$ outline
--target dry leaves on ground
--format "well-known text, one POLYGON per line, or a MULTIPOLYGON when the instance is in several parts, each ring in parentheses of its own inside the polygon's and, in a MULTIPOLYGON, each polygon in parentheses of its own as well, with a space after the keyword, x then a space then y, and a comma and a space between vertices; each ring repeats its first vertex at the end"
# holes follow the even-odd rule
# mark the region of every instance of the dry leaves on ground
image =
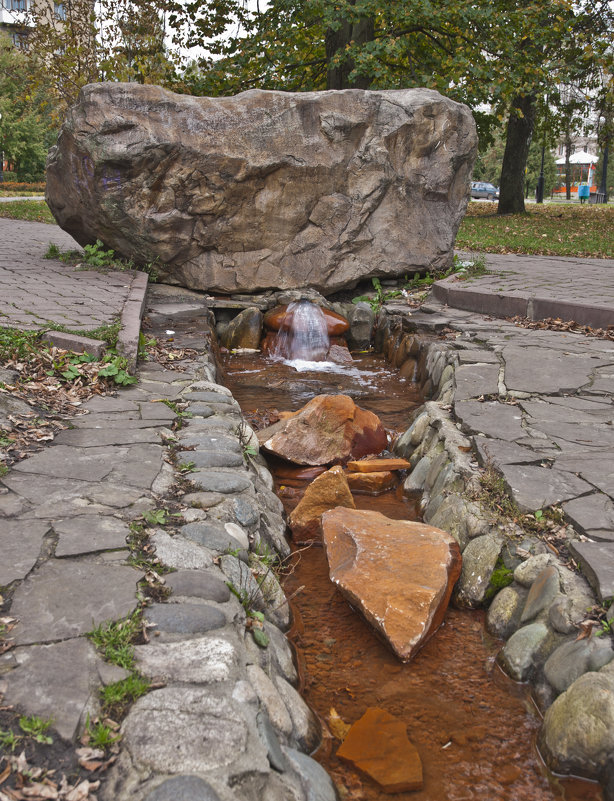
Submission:
POLYGON ((19 755, 9 756, 6 760, 6 765, 0 772, 0 801, 97 801, 93 793, 100 785, 100 781, 79 780, 76 784, 69 784, 65 776, 56 781, 54 775, 56 771, 47 771, 43 768, 31 766, 28 762, 23 750, 19 755), (3 786, 12 777, 12 787, 3 786))
POLYGON ((610 326, 606 329, 600 328, 594 328, 590 326, 577 323, 574 321, 565 321, 560 318, 546 318, 542 320, 535 321, 522 317, 517 316, 507 319, 520 327, 537 330, 550 330, 580 334, 590 337, 606 339, 614 342, 614 326, 610 326))

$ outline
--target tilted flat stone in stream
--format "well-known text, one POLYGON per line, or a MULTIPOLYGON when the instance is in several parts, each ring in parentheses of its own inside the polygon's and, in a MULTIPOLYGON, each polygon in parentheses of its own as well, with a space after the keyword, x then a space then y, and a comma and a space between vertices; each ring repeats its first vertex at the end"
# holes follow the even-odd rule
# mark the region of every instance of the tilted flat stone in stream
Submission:
POLYGON ((349 762, 376 781, 386 793, 398 793, 421 789, 423 785, 422 765, 418 752, 407 736, 405 723, 384 710, 370 706, 358 721, 352 726, 343 742, 337 751, 337 757, 349 762))
POLYGON ((460 549, 454 538, 442 531, 421 523, 389 519, 377 512, 339 508, 325 513, 322 518, 322 528, 331 579, 381 636, 385 638, 400 659, 407 662, 435 631, 443 619, 454 584, 461 571, 460 549))
POLYGON ((371 472, 369 473, 348 473, 346 477, 350 490, 361 494, 378 495, 389 490, 397 485, 398 481, 397 474, 393 472, 371 472))
POLYGON ((302 498, 289 517, 288 524, 292 531, 293 539, 302 541, 306 539, 321 539, 320 519, 324 512, 339 506, 355 509, 355 503, 348 485, 348 481, 341 466, 336 466, 316 477, 308 486, 302 498))
POLYGON ((47 167, 47 197, 57 221, 83 245, 100 238, 106 246, 139 263, 157 261, 174 284, 223 293, 309 287, 328 293, 370 276, 403 275, 424 268, 439 270, 451 265, 454 239, 467 204, 467 186, 477 150, 475 125, 469 109, 430 90, 287 92, 253 90, 225 98, 187 97, 151 85, 100 83, 86 86, 70 111, 47 167))
POLYGON ((321 395, 314 398, 302 408, 271 426, 258 432, 258 441, 265 450, 296 464, 305 465, 322 465, 345 462, 371 454, 379 454, 387 445, 387 436, 381 421, 374 413, 360 409, 348 395, 321 395))

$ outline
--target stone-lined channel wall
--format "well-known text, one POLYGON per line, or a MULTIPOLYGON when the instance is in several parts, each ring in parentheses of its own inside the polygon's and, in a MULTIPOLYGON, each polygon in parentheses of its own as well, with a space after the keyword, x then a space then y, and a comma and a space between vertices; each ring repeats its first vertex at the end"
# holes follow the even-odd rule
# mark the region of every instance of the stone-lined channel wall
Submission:
MULTIPOLYGON (((214 349, 202 354, 176 400, 192 415, 175 437, 176 463, 192 463, 191 487, 183 498, 182 523, 173 535, 160 528, 152 537, 160 561, 177 571, 165 577, 172 596, 146 610, 146 620, 153 625, 149 644, 136 647, 137 667, 161 686, 136 702, 124 722, 121 754, 101 792, 105 801, 169 801, 185 797, 216 801, 301 801, 313 798, 334 801, 336 794, 328 774, 309 755, 321 739, 318 721, 297 692, 298 678, 285 632, 290 624, 288 606, 273 571, 259 588, 252 571, 267 572, 270 553, 284 558, 288 553, 281 502, 272 491, 272 478, 261 456, 252 456, 256 440, 228 389, 218 383, 214 349), (247 609, 263 613, 268 647, 258 647, 248 625, 247 609)), ((437 327, 404 312, 383 310, 376 319, 375 346, 407 377, 418 378, 429 400, 415 413, 410 426, 395 442, 395 450, 413 463, 404 490, 420 494, 424 520, 453 534, 463 549, 464 568, 453 597, 456 604, 471 608, 489 605, 486 624, 491 633, 507 641, 499 656, 500 665, 514 680, 531 682, 538 705, 547 712, 539 744, 553 768, 601 780, 606 786, 606 801, 614 799, 610 768, 614 731, 614 654, 609 637, 576 640, 578 623, 596 599, 583 577, 568 568, 539 538, 526 535, 511 522, 494 516, 481 501, 480 469, 471 438, 464 435, 452 412, 460 354, 453 344, 437 337, 437 327), (497 571, 513 571, 513 583, 497 591, 497 571)), ((352 346, 366 345, 373 316, 367 304, 331 304, 334 309, 352 320, 352 346)), ((179 475, 168 467, 166 492, 170 492, 179 475)), ((489 357, 476 348, 476 365, 489 357)), ((471 351, 463 351, 463 364, 471 363, 471 351)))
MULTIPOLYGON (((151 538, 160 562, 175 571, 164 576, 171 593, 166 601, 145 608, 145 621, 149 628, 149 643, 134 648, 137 669, 154 682, 154 689, 133 705, 122 725, 121 752, 100 792, 105 801, 281 801, 336 800, 335 788, 325 770, 309 756, 321 740, 320 724, 296 690, 299 681, 290 646, 284 634, 290 624, 289 606, 270 563, 289 555, 282 504, 272 490, 274 480, 257 452, 257 441, 229 390, 217 382, 217 365, 211 348, 191 363, 189 380, 180 372, 163 371, 159 378, 181 386, 180 393, 171 393, 174 403, 186 403, 184 423, 171 444, 177 465, 190 463, 189 488, 181 498, 181 524, 176 528, 158 528, 151 538), (268 642, 265 648, 257 645, 248 623, 248 614, 252 623, 263 626, 268 642)), ((155 486, 161 500, 172 497, 181 475, 168 464, 165 478, 155 486)))
MULTIPOLYGON (((394 452, 410 460, 413 467, 403 486, 406 493, 420 493, 423 520, 454 535, 463 552, 463 569, 452 599, 456 605, 467 608, 488 607, 486 625, 491 634, 506 641, 498 656, 498 663, 513 680, 530 683, 536 703, 545 716, 538 742, 542 755, 555 772, 578 775, 602 782, 606 801, 614 800, 614 653, 611 635, 578 638, 587 610, 597 602, 593 591, 583 576, 568 567, 542 539, 527 534, 511 520, 494 514, 482 500, 484 491, 479 477, 485 469, 494 470, 493 466, 477 460, 476 436, 465 436, 452 411, 456 389, 455 372, 458 365, 496 363, 496 353, 484 350, 484 343, 460 350, 452 341, 437 337, 435 332, 444 328, 438 315, 419 314, 420 323, 402 310, 389 312, 384 308, 377 314, 375 347, 406 375, 415 375, 429 399, 414 414, 410 427, 395 441, 394 452), (501 576, 513 581, 501 589, 501 576)), ((571 525, 564 532, 570 543, 578 537, 571 525)), ((607 620, 614 620, 613 606, 607 620)))

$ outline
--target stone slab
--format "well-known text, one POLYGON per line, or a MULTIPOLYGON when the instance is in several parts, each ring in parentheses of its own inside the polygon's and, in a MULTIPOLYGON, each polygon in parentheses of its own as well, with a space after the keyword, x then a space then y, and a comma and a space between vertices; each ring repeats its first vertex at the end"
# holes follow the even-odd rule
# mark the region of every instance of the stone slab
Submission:
POLYGON ((127 566, 100 564, 94 561, 58 560, 49 560, 31 574, 15 591, 11 613, 18 621, 13 633, 16 644, 40 643, 81 636, 107 620, 114 620, 127 616, 136 606, 136 585, 143 574, 127 566))
POLYGON ((196 449, 187 453, 185 461, 192 463, 196 468, 208 468, 225 467, 227 468, 243 466, 245 462, 242 454, 235 451, 227 450, 206 450, 196 449))
POLYGON ((562 506, 567 517, 578 531, 590 537, 593 530, 606 532, 610 532, 610 536, 614 539, 614 504, 609 496, 602 493, 594 493, 569 501, 562 506))
MULTIPOLYGON (((473 441, 481 465, 499 467, 506 464, 543 464, 548 458, 547 453, 504 440, 481 436, 474 436, 473 441)), ((536 445, 541 444, 536 441, 536 445)))
POLYGON ((18 666, 3 676, 7 683, 7 689, 4 695, 4 703, 17 705, 25 714, 52 720, 52 727, 63 738, 69 741, 74 740, 81 726, 85 724, 85 713, 91 703, 95 702, 99 687, 98 668, 101 661, 90 642, 80 637, 48 645, 37 645, 16 648, 11 653, 18 666))
POLYGON ((552 394, 573 392, 589 384, 592 372, 599 363, 585 356, 562 352, 554 349, 509 345, 503 349, 502 354, 505 366, 504 381, 508 391, 512 390, 533 393, 552 394))
POLYGON ((25 578, 37 561, 41 551, 44 536, 51 528, 50 524, 46 521, 33 520, 29 521, 10 521, 0 522, 0 587, 25 578))
POLYGON ((134 428, 128 425, 116 429, 112 428, 94 429, 78 429, 61 431, 55 438, 55 442, 59 445, 77 446, 81 448, 88 448, 104 446, 127 445, 139 443, 160 443, 160 430, 152 427, 142 428, 134 428))
POLYGON ((455 414, 462 424, 464 430, 476 433, 480 433, 490 437, 511 441, 519 439, 526 435, 526 431, 521 427, 522 413, 518 407, 496 402, 459 401, 454 404, 455 414))
POLYGON ((497 395, 499 391, 499 364, 469 365, 461 365, 456 368, 454 375, 456 385, 455 396, 455 401, 461 401, 488 395, 497 395))
POLYGON ((33 473, 58 478, 69 478, 84 481, 99 482, 111 473, 116 463, 127 455, 127 451, 121 451, 112 447, 103 447, 83 448, 64 445, 54 445, 24 460, 13 465, 13 470, 22 473, 33 473))
POLYGON ((146 489, 150 489, 161 468, 164 449, 161 445, 147 444, 140 444, 127 447, 125 455, 120 453, 118 448, 113 449, 116 454, 116 463, 109 475, 108 480, 113 483, 146 489))
POLYGON ((111 516, 78 516, 80 517, 66 518, 53 522, 53 529, 59 537, 55 552, 57 557, 72 556, 100 551, 127 548, 126 540, 130 533, 129 526, 123 521, 111 516))
POLYGON ((609 600, 614 597, 614 544, 601 542, 586 542, 570 541, 569 549, 573 556, 580 562, 582 571, 601 601, 609 600))
POLYGON ((513 499, 522 511, 531 512, 552 506, 590 492, 593 488, 580 478, 560 470, 530 465, 511 465, 507 464, 500 467, 513 499))

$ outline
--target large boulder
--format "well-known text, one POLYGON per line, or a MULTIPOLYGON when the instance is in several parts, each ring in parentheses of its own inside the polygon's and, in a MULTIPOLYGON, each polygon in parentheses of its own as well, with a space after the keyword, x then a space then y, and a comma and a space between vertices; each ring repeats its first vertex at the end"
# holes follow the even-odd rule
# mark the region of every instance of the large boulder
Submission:
POLYGON ((375 413, 359 408, 350 397, 345 395, 321 395, 315 397, 299 410, 257 433, 260 445, 268 452, 299 465, 323 465, 345 463, 349 460, 359 458, 364 455, 380 453, 387 445, 387 435, 381 422, 375 413))
POLYGON ((378 512, 337 508, 322 514, 322 528, 331 579, 352 604, 387 642, 402 661, 409 661, 443 621, 454 583, 461 573, 461 553, 457 542, 447 533, 422 523, 390 519, 378 512))
POLYGON ((63 126, 58 143, 50 152, 47 171, 47 201, 59 224, 83 245, 101 239, 107 247, 140 263, 156 261, 163 279, 196 289, 226 293, 311 286, 326 294, 370 276, 403 275, 424 268, 438 269, 450 266, 455 237, 467 203, 469 182, 477 149, 476 129, 469 109, 428 89, 377 91, 357 90, 291 93, 251 90, 235 97, 201 98, 179 95, 152 85, 105 83, 85 86, 63 126))

